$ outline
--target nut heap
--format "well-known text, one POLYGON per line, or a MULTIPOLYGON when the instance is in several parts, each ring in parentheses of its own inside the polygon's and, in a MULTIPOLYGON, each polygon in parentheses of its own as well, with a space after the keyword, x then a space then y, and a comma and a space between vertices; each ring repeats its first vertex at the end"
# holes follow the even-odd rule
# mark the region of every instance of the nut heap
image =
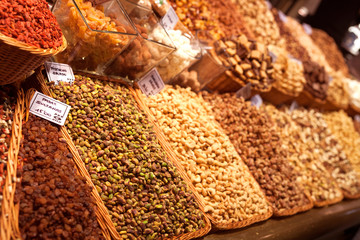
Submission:
POLYGON ((305 61, 304 63, 303 61, 304 74, 306 81, 306 85, 305 83, 304 89, 310 93, 313 97, 321 100, 325 100, 327 96, 327 92, 329 84, 329 77, 324 68, 318 64, 314 62, 310 61, 305 61))
POLYGON ((301 60, 302 62, 311 60, 309 54, 308 54, 306 49, 301 45, 297 38, 295 38, 291 31, 280 18, 278 12, 277 8, 272 8, 271 10, 273 14, 274 18, 276 22, 279 27, 281 37, 285 40, 286 48, 286 49, 291 55, 297 59, 301 60))
POLYGON ((16 196, 20 202, 19 225, 23 239, 104 239, 102 232, 96 219, 95 208, 95 204, 91 197, 91 189, 87 184, 85 179, 78 174, 74 162, 60 131, 57 127, 46 120, 30 115, 28 121, 23 126, 23 139, 19 154, 24 160, 22 179, 21 186, 17 187, 16 192, 16 196))
POLYGON ((201 196, 205 206, 205 210, 213 219, 215 226, 222 224, 235 223, 250 219, 257 216, 268 214, 271 210, 259 186, 249 172, 247 167, 242 161, 228 138, 222 131, 211 114, 211 110, 204 100, 189 89, 167 86, 161 93, 148 99, 148 106, 158 121, 169 142, 198 192, 201 196))
POLYGON ((339 190, 328 172, 322 164, 320 160, 324 160, 325 154, 319 141, 320 135, 319 137, 318 128, 314 127, 308 120, 310 113, 305 111, 297 110, 291 113, 287 109, 285 113, 280 111, 273 106, 267 105, 266 110, 278 126, 281 132, 281 137, 283 141, 283 146, 289 153, 289 161, 299 174, 297 179, 305 188, 309 193, 316 206, 321 206, 338 202, 342 196, 340 189, 339 190))
POLYGON ((360 134, 355 130, 352 119, 342 110, 335 112, 331 112, 324 114, 324 116, 328 126, 338 142, 339 142, 343 149, 343 150, 357 172, 360 173, 360 148, 359 150, 360 142, 360 134))
MULTIPOLYGON (((299 160, 304 165, 306 174, 305 176, 301 176, 301 180, 310 192, 311 196, 314 201, 315 205, 320 206, 335 203, 341 201, 342 197, 341 191, 334 180, 326 169, 322 163, 322 161, 326 161, 327 154, 324 151, 324 143, 320 142, 321 137, 320 134, 320 127, 314 124, 316 120, 313 116, 314 110, 307 111, 307 110, 301 108, 295 110, 290 113, 291 119, 297 123, 299 127, 294 138, 300 143, 301 149, 299 160)), ((334 159, 337 158, 336 153, 331 153, 333 158, 331 161, 335 161, 334 159)))
POLYGON ((1 211, 3 196, 3 189, 5 182, 5 178, 7 166, 8 158, 8 152, 10 144, 12 126, 12 122, 14 111, 14 107, 15 99, 8 95, 10 90, 6 87, 1 87, 0 90, 0 217, 1 215, 1 211))
POLYGON ((360 111, 360 82, 356 80, 349 79, 345 78, 347 79, 343 79, 348 87, 350 97, 349 102, 350 100, 350 104, 355 110, 360 111))
POLYGON ((314 28, 312 29, 312 33, 310 36, 312 39, 322 51, 327 61, 332 68, 336 71, 340 71, 345 75, 343 76, 349 77, 349 70, 346 64, 343 56, 337 45, 332 37, 322 30, 314 28))
POLYGON ((240 35, 239 37, 227 38, 215 42, 215 52, 213 56, 220 59, 224 66, 230 68, 226 73, 230 77, 243 85, 245 85, 250 82, 254 90, 263 91, 268 91, 271 89, 271 85, 274 81, 272 75, 274 71, 271 58, 265 45, 259 43, 251 40, 247 39, 245 35, 240 35))
POLYGON ((263 111, 259 111, 256 107, 250 106, 250 102, 246 102, 241 98, 236 98, 234 95, 226 94, 221 95, 217 94, 208 94, 204 93, 204 99, 211 103, 215 118, 220 124, 234 145, 241 158, 247 165, 250 171, 260 185, 268 200, 272 205, 275 215, 289 215, 284 212, 312 203, 303 192, 303 188, 296 182, 296 174, 287 162, 287 151, 280 149, 281 144, 280 137, 277 133, 275 126, 267 115, 263 111))
POLYGON ((238 4, 240 12, 244 19, 247 24, 252 31, 258 41, 268 45, 272 44, 281 47, 284 45, 284 40, 280 37, 280 33, 279 28, 276 23, 272 14, 265 2, 266 1, 260 0, 232 0, 238 4))
POLYGON ((312 125, 315 127, 313 132, 316 132, 319 137, 315 139, 317 144, 319 144, 319 148, 318 146, 321 161, 325 167, 329 172, 343 192, 345 197, 348 196, 353 196, 360 195, 360 179, 358 174, 354 169, 346 155, 341 146, 332 134, 325 121, 321 112, 309 111, 309 119, 312 125))
POLYGON ((107 208, 116 229, 123 239, 146 239, 165 238, 195 231, 205 225, 204 218, 192 194, 174 166, 170 163, 158 142, 155 134, 144 113, 138 109, 137 104, 129 89, 123 86, 107 83, 81 76, 77 76, 73 85, 63 85, 51 86, 57 99, 68 104, 72 107, 69 116, 65 125, 75 144, 103 201, 107 208))
POLYGON ((210 5, 209 1, 203 0, 170 0, 172 6, 175 10, 180 20, 192 33, 197 35, 200 39, 208 40, 219 39, 225 35, 219 25, 219 23, 216 19, 218 18, 210 11, 210 5))
POLYGON ((344 80, 343 75, 339 72, 335 72, 331 77, 333 78, 329 85, 329 87, 327 93, 327 100, 336 106, 340 108, 345 109, 348 107, 350 98, 349 94, 349 90, 348 86, 344 80))
POLYGON ((254 39, 252 32, 248 29, 244 21, 244 19, 239 10, 239 6, 235 3, 230 0, 213 0, 209 2, 209 8, 213 15, 217 17, 217 21, 220 28, 223 32, 226 37, 237 36, 241 34, 245 35, 249 38, 254 39))
POLYGON ((270 45, 269 50, 276 55, 276 59, 274 63, 273 62, 274 70, 273 77, 275 80, 273 87, 285 94, 292 96, 298 96, 302 92, 304 85, 306 81, 303 74, 303 65, 288 57, 287 51, 282 48, 270 45))
POLYGON ((306 50, 310 57, 312 61, 313 61, 319 64, 323 67, 325 67, 326 71, 328 71, 332 72, 331 68, 327 62, 325 57, 323 53, 318 46, 314 43, 309 35, 307 35, 303 28, 301 24, 299 23, 294 19, 290 17, 287 17, 287 20, 285 24, 290 30, 291 28, 291 32, 294 36, 306 50))

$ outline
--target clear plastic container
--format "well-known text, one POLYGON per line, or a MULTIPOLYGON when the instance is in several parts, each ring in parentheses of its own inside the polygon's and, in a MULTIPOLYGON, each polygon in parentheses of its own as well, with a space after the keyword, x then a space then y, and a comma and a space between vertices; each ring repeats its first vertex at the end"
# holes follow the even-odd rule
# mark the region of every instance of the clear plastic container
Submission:
POLYGON ((128 80, 135 81, 139 79, 143 76, 150 70, 155 67, 170 54, 176 50, 175 46, 167 33, 158 20, 152 9, 126 0, 119 0, 132 22, 138 33, 138 37, 125 49, 123 53, 116 58, 107 68, 105 71, 106 74, 115 77, 127 78, 128 80))
POLYGON ((121 4, 116 0, 97 1, 75 0, 57 0, 52 10, 58 21, 65 37, 68 42, 68 46, 66 50, 60 54, 56 55, 55 61, 68 64, 74 69, 94 72, 102 74, 104 69, 128 46, 131 44, 138 34, 121 4))

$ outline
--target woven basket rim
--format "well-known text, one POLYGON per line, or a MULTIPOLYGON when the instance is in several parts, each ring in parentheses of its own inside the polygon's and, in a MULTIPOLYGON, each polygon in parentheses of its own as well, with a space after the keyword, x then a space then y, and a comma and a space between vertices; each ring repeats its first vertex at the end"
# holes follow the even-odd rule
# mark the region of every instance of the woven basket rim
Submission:
POLYGON ((62 33, 62 37, 63 41, 62 45, 55 49, 50 48, 48 49, 42 49, 28 44, 20 41, 11 37, 9 37, 1 33, 0 34, 0 40, 7 44, 11 46, 16 47, 24 51, 26 51, 36 55, 44 56, 55 55, 65 50, 67 46, 67 42, 66 39, 62 33))
POLYGON ((309 203, 301 206, 297 206, 291 209, 287 209, 283 211, 274 212, 274 216, 278 217, 282 217, 294 215, 298 213, 307 211, 313 208, 314 206, 314 202, 311 198, 311 197, 306 190, 304 193, 309 201, 309 203))
POLYGON ((24 94, 21 89, 17 94, 14 113, 12 123, 10 144, 8 152, 8 157, 7 170, 3 192, 2 213, 0 220, 0 238, 8 240, 10 237, 15 238, 19 238, 21 235, 18 226, 18 211, 17 204, 14 203, 14 199, 17 182, 12 179, 16 179, 17 174, 18 160, 18 152, 20 147, 20 143, 22 134, 22 122, 24 115, 24 94), (11 187, 11 191, 9 190, 11 187))
MULTIPOLYGON (((320 201, 314 201, 314 206, 317 207, 322 207, 335 204, 342 201, 344 197, 342 193, 341 196, 333 199, 332 200, 320 201)), ((341 193, 343 192, 341 191, 340 191, 341 193)))

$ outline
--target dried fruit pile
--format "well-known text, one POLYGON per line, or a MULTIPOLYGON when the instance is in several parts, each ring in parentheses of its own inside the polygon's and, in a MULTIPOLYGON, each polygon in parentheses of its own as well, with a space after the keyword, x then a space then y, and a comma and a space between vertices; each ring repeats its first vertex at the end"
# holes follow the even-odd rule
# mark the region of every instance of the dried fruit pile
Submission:
POLYGON ((62 45, 63 42, 61 30, 54 16, 49 9, 48 3, 44 0, 2 0, 0 4, 0 32, 5 35, 11 37, 20 41, 36 47, 45 49, 52 48, 56 48, 62 45))
POLYGON ((56 98, 72 107, 67 121, 65 125, 74 142, 109 213, 116 229, 123 238, 134 239, 152 239, 169 237, 195 231, 204 226, 204 218, 192 194, 174 166, 170 163, 158 142, 155 134, 143 111, 138 109, 136 102, 129 89, 123 86, 107 83, 81 76, 76 76, 75 82, 71 85, 59 85, 51 87, 56 98))
POLYGON ((3 87, 0 90, 0 215, 1 213, 1 208, 3 196, 3 189, 5 182, 5 177, 8 159, 8 153, 10 142, 13 116, 15 99, 9 97, 9 93, 7 88, 3 87))
POLYGON ((307 91, 315 98, 317 98, 321 100, 325 100, 327 96, 327 92, 329 85, 329 77, 325 70, 325 68, 316 63, 312 61, 305 61, 304 63, 303 61, 304 74, 306 81, 304 88, 307 91))
POLYGON ((203 97, 211 104, 215 117, 231 140, 242 159, 248 166, 252 174, 255 178, 266 195, 266 198, 271 202, 275 215, 290 215, 300 211, 300 208, 309 205, 311 209, 311 201, 304 193, 303 187, 296 182, 297 174, 289 164, 287 158, 288 154, 287 151, 281 148, 282 143, 280 138, 279 131, 269 117, 262 111, 253 106, 250 106, 250 102, 246 102, 241 98, 237 98, 233 95, 229 94, 207 94, 203 97))
POLYGON ((23 171, 21 185, 18 184, 16 196, 20 202, 19 225, 23 239, 104 239, 102 232, 98 224, 94 210, 95 206, 90 194, 91 189, 86 183, 84 178, 78 175, 75 165, 72 159, 72 154, 70 153, 59 129, 46 120, 30 115, 28 121, 23 126, 23 139, 19 154, 24 160, 23 171))
POLYGON ((244 221, 246 225, 269 218, 271 214, 271 210, 259 186, 249 172, 247 167, 242 161, 228 138, 213 118, 211 110, 204 100, 189 89, 167 86, 165 89, 155 96, 146 99, 149 107, 153 114, 159 122, 161 128, 179 160, 185 169, 189 177, 200 195, 205 206, 205 210, 210 216, 216 227, 221 228, 226 228, 230 224, 238 224, 244 221))

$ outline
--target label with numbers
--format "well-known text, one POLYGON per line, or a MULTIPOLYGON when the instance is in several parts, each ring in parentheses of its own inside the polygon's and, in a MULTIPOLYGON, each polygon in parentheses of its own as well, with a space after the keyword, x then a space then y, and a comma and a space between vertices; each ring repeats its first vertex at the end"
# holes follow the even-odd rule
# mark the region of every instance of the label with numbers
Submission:
POLYGON ((251 83, 247 83, 246 85, 236 92, 236 97, 239 97, 237 98, 243 97, 246 101, 249 97, 250 99, 251 93, 251 83))
POLYGON ((165 86, 165 85, 161 77, 156 68, 154 68, 148 72, 142 79, 138 81, 138 84, 143 93, 148 96, 158 94, 165 86))
POLYGON ((279 10, 278 13, 280 20, 285 23, 287 22, 287 17, 283 12, 279 10))
POLYGON ((297 102, 295 101, 293 101, 290 106, 289 109, 290 113, 291 112, 294 110, 299 108, 299 106, 297 102))
POLYGON ((172 7, 170 7, 166 14, 165 14, 161 20, 161 22, 163 26, 166 30, 170 30, 174 29, 174 28, 179 20, 179 19, 175 11, 172 7))
POLYGON ((64 82, 73 83, 75 79, 72 69, 69 65, 65 64, 58 63, 52 62, 45 62, 45 66, 48 78, 50 82, 55 82, 55 84, 58 84, 60 82, 64 82))
POLYGON ((303 23, 302 25, 304 29, 305 32, 309 35, 313 34, 312 33, 312 28, 309 24, 303 23))
POLYGON ((52 98, 39 92, 35 92, 35 93, 30 103, 30 108, 29 112, 35 115, 62 126, 63 126, 67 117, 71 107, 68 105, 52 98))
POLYGON ((252 106, 256 106, 258 108, 262 105, 263 101, 260 95, 258 94, 254 95, 251 99, 251 104, 252 106))

